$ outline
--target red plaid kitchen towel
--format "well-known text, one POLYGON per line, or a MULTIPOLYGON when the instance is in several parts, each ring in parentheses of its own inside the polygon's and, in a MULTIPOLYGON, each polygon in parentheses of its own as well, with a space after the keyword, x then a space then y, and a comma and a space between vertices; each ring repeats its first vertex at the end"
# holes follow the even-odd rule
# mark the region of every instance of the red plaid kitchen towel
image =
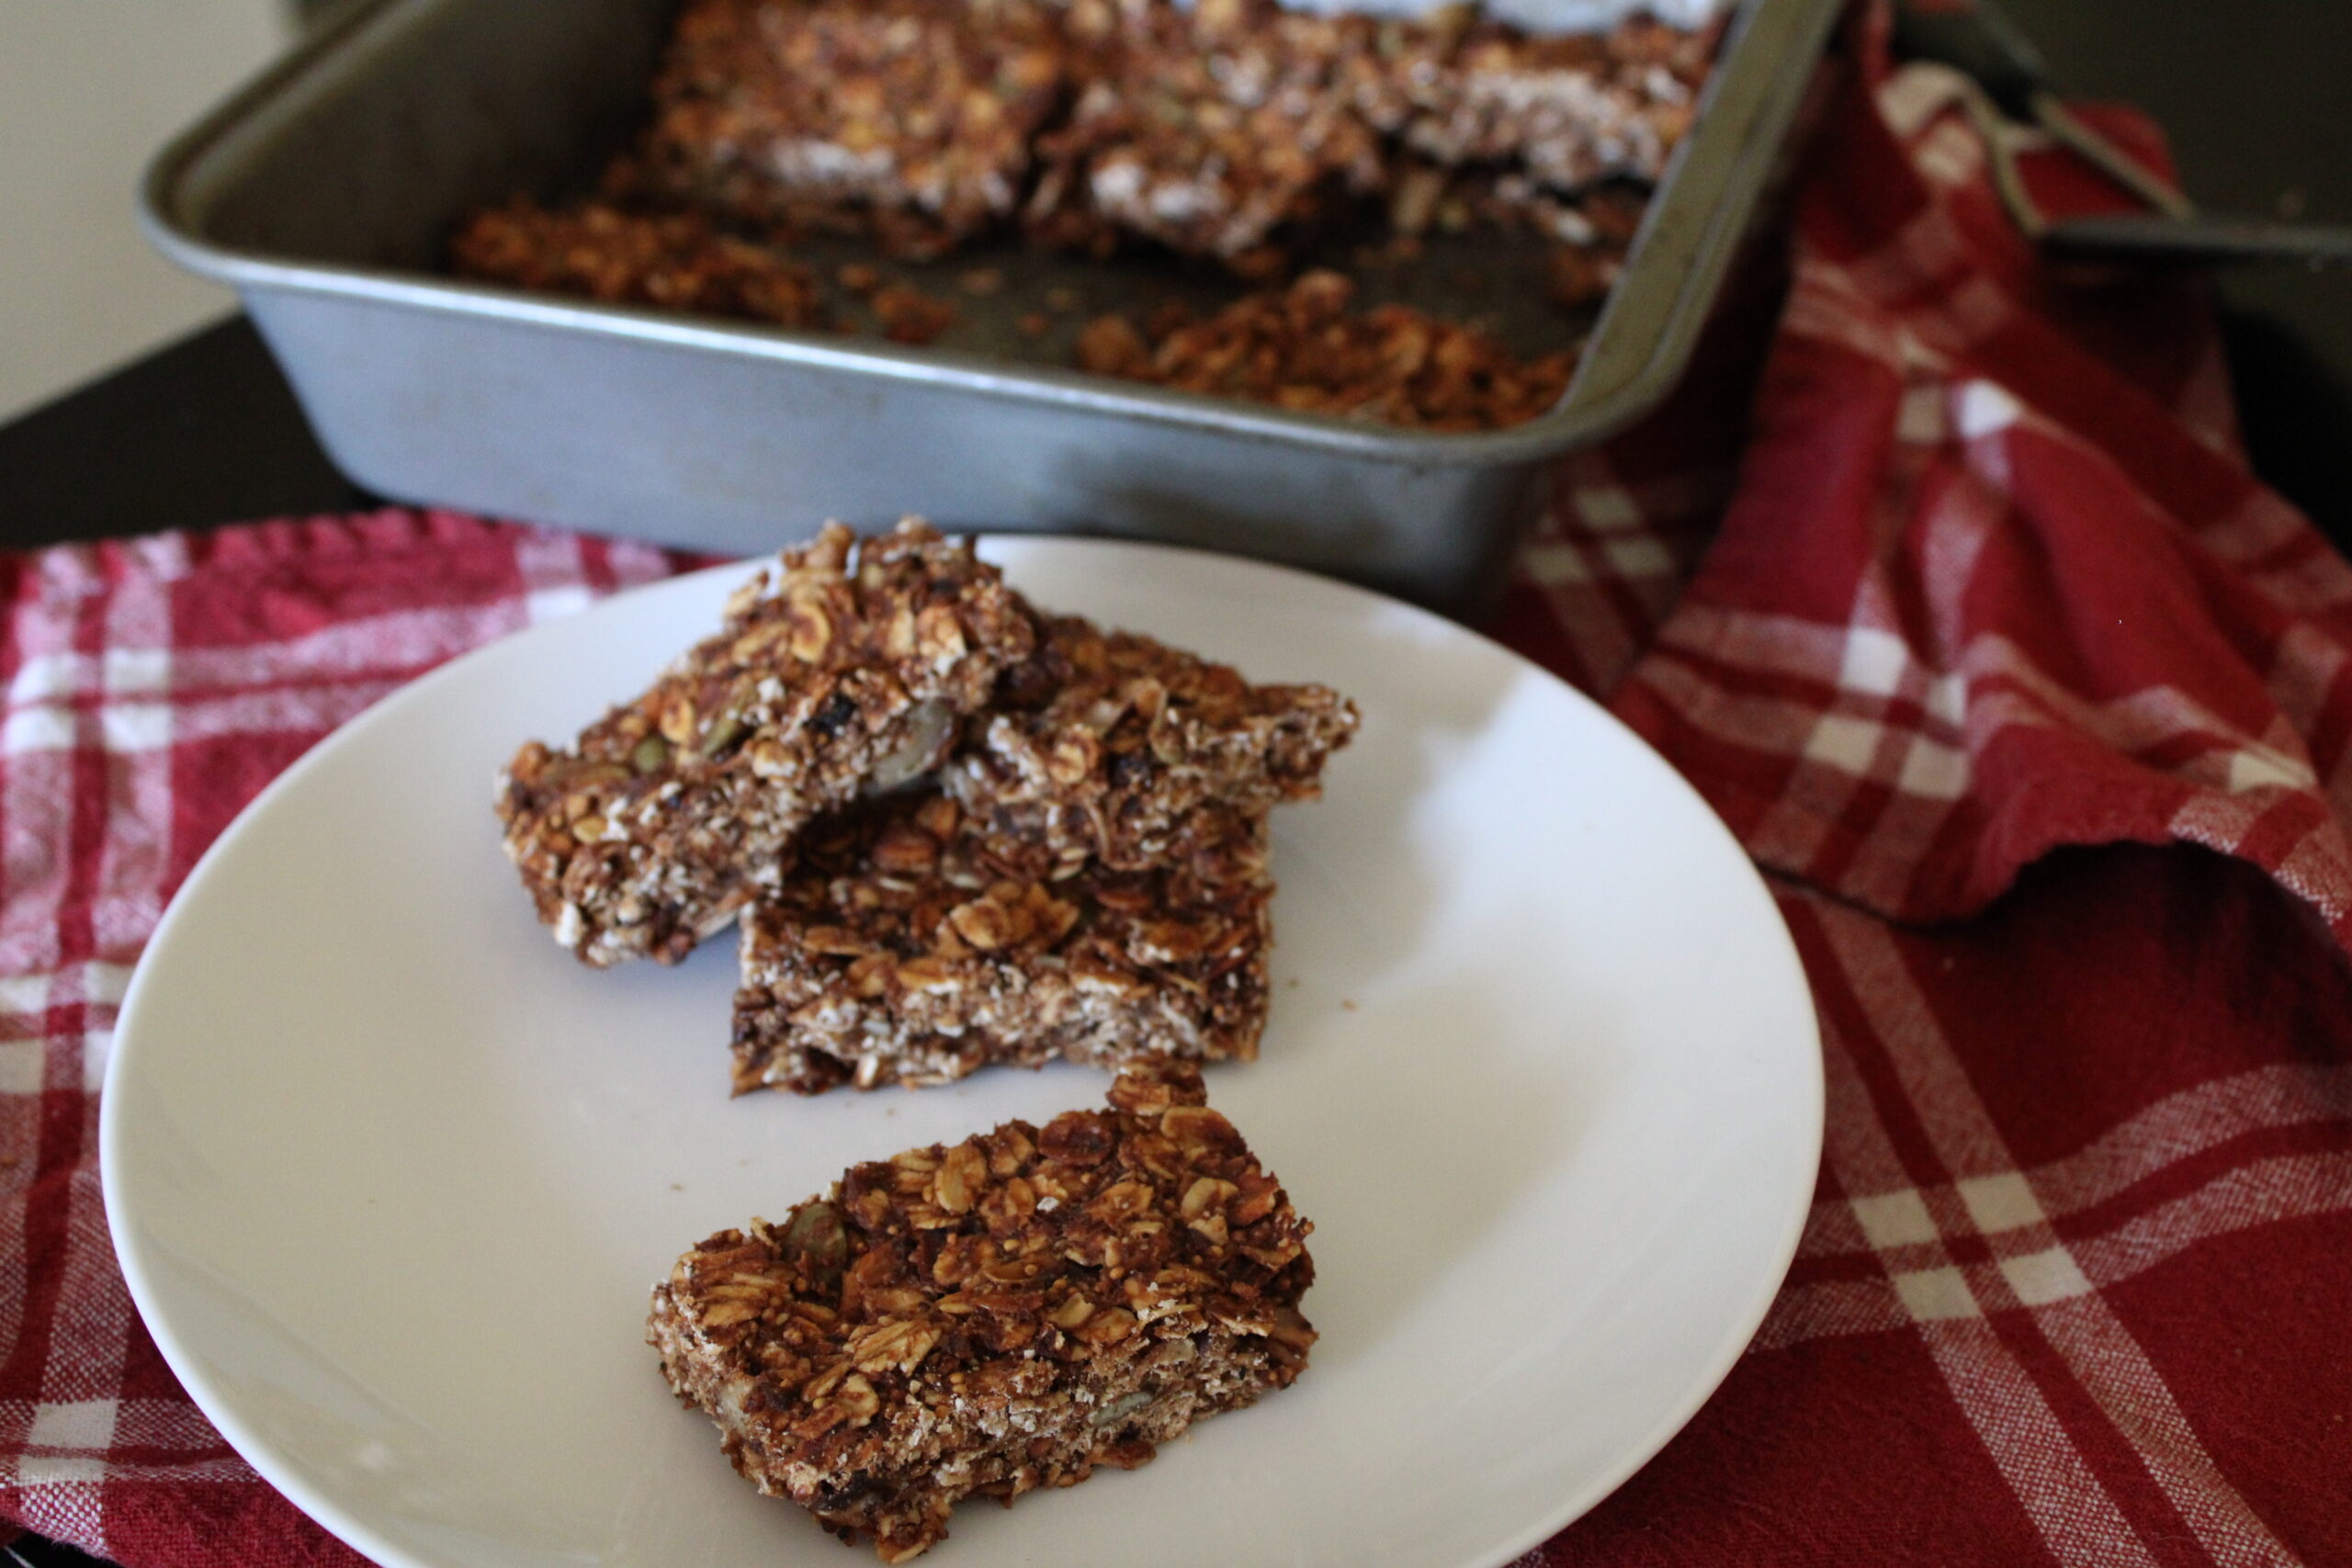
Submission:
MULTIPOLYGON (((1700 383, 1649 429, 1569 466, 1558 507, 1524 554, 1510 619, 1518 641, 1598 690, 1690 777, 1772 871, 1821 1008, 1830 1105, 1821 1183, 1795 1268, 1756 1343, 1719 1395, 1655 1463, 1531 1563, 2352 1563, 2352 858, 2347 856, 2352 570, 2244 466, 2209 309, 2184 283, 2052 275, 1999 209, 1960 78, 1922 67, 1888 74, 1874 17, 1800 193, 1791 283, 1736 473, 1691 461, 1689 436, 1722 425, 1722 390, 1700 383)), ((2046 209, 2075 211, 2115 202, 2084 170, 2029 144, 2017 149, 2046 209)), ((2144 123, 2105 116, 2110 134, 2162 159, 2144 123)))
MULTIPOLYGON (((1507 627, 1518 645, 1602 694, 1681 766, 1773 870, 1823 1014, 1831 1110, 1819 1192, 1795 1269, 1757 1343, 1682 1438, 1593 1515, 1529 1558, 1557 1564, 2352 1562, 2352 1010, 2340 765, 2352 721, 2347 569, 2243 468, 2206 313, 2176 288, 2045 275, 1997 217, 1951 77, 1883 71, 1869 31, 1802 194, 1792 283, 1751 420, 1745 378, 1701 375, 1665 415, 1564 473, 1559 508, 1527 547, 1507 627)), ((307 746, 415 672, 470 646, 684 564, 656 551, 445 515, 396 513, 1 558, 0 728, 0 1511, 136 1568, 351 1562, 250 1473, 186 1402, 132 1314, 108 1250, 95 1172, 95 1088, 125 978, 167 895, 240 806, 307 746)), ((2040 157, 2034 177, 2052 207, 2103 199, 2077 171, 2040 157)))
POLYGON ((323 735, 424 670, 474 646, 678 569, 684 559, 652 550, 440 514, 386 513, 365 518, 285 523, 0 558, 5 717, 0 717, 0 1516, 137 1568, 261 1568, 358 1561, 257 1480, 190 1404, 137 1319, 112 1257, 96 1172, 96 1089, 128 975, 168 897, 246 800, 323 735))

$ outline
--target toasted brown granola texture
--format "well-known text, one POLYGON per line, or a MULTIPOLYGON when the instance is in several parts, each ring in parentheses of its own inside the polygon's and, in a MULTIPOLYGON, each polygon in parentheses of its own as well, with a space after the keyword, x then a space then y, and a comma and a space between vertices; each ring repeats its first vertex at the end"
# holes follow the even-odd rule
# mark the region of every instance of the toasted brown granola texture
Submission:
POLYGON ((797 328, 824 326, 827 319, 812 274, 768 248, 722 233, 701 213, 639 213, 600 201, 553 210, 519 197, 506 205, 475 214, 451 240, 451 265, 461 276, 532 290, 580 296, 605 302, 647 305, 697 314, 746 318, 797 328))
POLYGON ((1383 35, 1384 69, 1358 77, 1357 106, 1373 126, 1398 137, 1409 150, 1446 164, 1514 164, 1539 186, 1570 191, 1608 176, 1656 181, 1695 118, 1696 101, 1714 47, 1713 32, 1675 29, 1648 17, 1632 17, 1603 35, 1532 36, 1454 6, 1419 21, 1389 25, 1383 35))
POLYGON ((934 256, 1015 212, 1032 159, 1031 141, 1067 95, 1065 45, 1050 7, 1022 0, 695 0, 681 14, 654 89, 655 115, 643 152, 648 175, 671 196, 705 203, 736 220, 797 228, 863 228, 894 255, 934 256))
POLYGON ((871 803, 804 829, 780 888, 745 912, 734 1030, 736 1093, 769 1087, 815 1094, 838 1086, 938 1085, 994 1063, 1035 1066, 1057 1058, 1111 1067, 1145 1056, 1209 1060, 1254 1058, 1267 1011, 1271 896, 1264 816, 1213 804, 1193 812, 1150 868, 1120 872, 1089 862, 1073 869, 1033 845, 991 839, 951 799, 911 793, 871 803))
POLYGON ((1320 795, 1322 767, 1355 731, 1358 711, 1345 697, 1317 683, 1252 685, 1236 671, 1139 635, 1102 629, 1080 616, 1048 617, 1036 654, 1007 673, 995 708, 968 726, 969 735, 941 773, 944 791, 974 818, 967 829, 1011 857, 1043 850, 1066 875, 1091 860, 1112 871, 1146 871, 1169 862, 1192 815, 1211 804, 1245 815, 1320 795))
POLYGON ((796 1502, 844 1539, 871 1536, 884 1562, 903 1562, 945 1537, 955 1503, 977 1493, 1009 1502, 1031 1490, 1082 1482, 1098 1464, 1132 1468, 1201 1417, 1246 1405, 1298 1377, 1316 1336, 1297 1306, 1314 1274, 1305 1242, 1312 1228, 1226 1117, 1207 1107, 1197 1069, 1181 1064, 1128 1069, 1113 1082, 1108 1111, 1067 1112, 1040 1128, 1017 1120, 952 1146, 933 1145, 851 1168, 826 1196, 800 1204, 784 1223, 719 1232, 687 1252, 653 1292, 648 1334, 673 1391, 717 1420, 726 1455, 763 1493, 796 1502))
POLYGON ((528 742, 498 778, 496 803, 507 852, 556 940, 594 966, 645 953, 672 963, 727 923, 757 891, 775 886, 782 851, 808 819, 868 790, 897 787, 935 766, 954 740, 961 719, 989 703, 1001 673, 1035 651, 1031 613, 972 550, 909 518, 893 533, 859 541, 837 524, 751 580, 730 599, 721 629, 681 657, 643 695, 614 708, 562 750, 528 742))
POLYGON ((1284 246, 1305 238, 1381 186, 1386 171, 1382 141, 1351 105, 1351 69, 1371 48, 1375 31, 1364 18, 1286 10, 1271 0, 1207 0, 1187 6, 1072 0, 1066 25, 1080 43, 1087 78, 1069 118, 1038 142, 1043 173, 1023 218, 1032 240, 1051 246, 1109 254, 1123 236, 1153 240, 1186 254, 1215 257, 1246 274, 1279 269, 1284 246))
POLYGON ((1353 310, 1354 284, 1340 273, 1318 269, 1283 288, 1254 293, 1203 321, 1137 324, 1125 316, 1105 315, 1088 324, 1078 344, 1080 367, 1100 374, 1204 393, 1245 398, 1302 412, 1445 432, 1503 428, 1538 417, 1557 404, 1576 367, 1577 354, 1564 351, 1523 360, 1491 335, 1396 303, 1353 310))

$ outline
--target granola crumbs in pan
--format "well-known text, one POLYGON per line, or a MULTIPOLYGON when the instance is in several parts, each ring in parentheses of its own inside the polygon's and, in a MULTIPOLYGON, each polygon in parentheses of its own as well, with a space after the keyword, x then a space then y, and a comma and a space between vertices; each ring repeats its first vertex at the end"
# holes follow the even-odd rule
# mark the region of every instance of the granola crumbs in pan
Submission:
POLYGON ((908 285, 893 283, 877 288, 869 301, 885 336, 892 341, 919 345, 935 341, 955 324, 958 314, 953 303, 924 293, 908 285))
POLYGON ((1539 416, 1558 402, 1575 368, 1576 354, 1567 350, 1522 361, 1495 337, 1398 304, 1352 310, 1355 285, 1344 275, 1326 270, 1307 274, 1284 289, 1254 293, 1202 321, 1173 325, 1155 333, 1122 315, 1099 316, 1085 328, 1078 344, 1080 367, 1095 373, 1193 391, 1246 398, 1296 411, 1442 431, 1504 428, 1539 416))
POLYGON ((827 325, 821 299, 810 271, 763 246, 723 233, 704 215, 692 212, 642 213, 595 201, 565 209, 548 209, 521 197, 477 214, 451 239, 455 268, 465 276, 531 290, 575 295, 607 302, 652 306, 696 314, 750 318, 797 329, 827 325))

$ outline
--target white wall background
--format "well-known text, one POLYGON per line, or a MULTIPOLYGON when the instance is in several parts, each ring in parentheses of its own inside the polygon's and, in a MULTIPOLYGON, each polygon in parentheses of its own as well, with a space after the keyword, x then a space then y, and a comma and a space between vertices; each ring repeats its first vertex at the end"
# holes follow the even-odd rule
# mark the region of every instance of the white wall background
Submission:
POLYGON ((284 0, 0 0, 0 422, 48 400, 232 309, 231 296, 173 268, 146 245, 131 216, 133 189, 143 163, 161 143, 280 48, 293 30, 284 0))

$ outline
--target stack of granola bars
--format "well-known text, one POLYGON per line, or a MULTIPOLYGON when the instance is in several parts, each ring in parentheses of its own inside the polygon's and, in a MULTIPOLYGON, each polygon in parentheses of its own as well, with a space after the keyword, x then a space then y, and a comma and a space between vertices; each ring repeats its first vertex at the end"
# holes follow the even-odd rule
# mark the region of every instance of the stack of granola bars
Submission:
POLYGON ((561 750, 528 743, 501 777, 497 802, 509 855, 556 939, 593 966, 646 953, 669 963, 740 919, 742 970, 734 1030, 736 1090, 944 1083, 993 1062, 1250 1059, 1265 1020, 1271 895, 1265 819, 1274 804, 1315 796, 1325 760, 1353 733, 1354 707, 1321 685, 1251 685, 1234 671, 1144 637, 1037 612, 960 543, 913 521, 861 543, 837 525, 738 592, 719 629, 561 750))

